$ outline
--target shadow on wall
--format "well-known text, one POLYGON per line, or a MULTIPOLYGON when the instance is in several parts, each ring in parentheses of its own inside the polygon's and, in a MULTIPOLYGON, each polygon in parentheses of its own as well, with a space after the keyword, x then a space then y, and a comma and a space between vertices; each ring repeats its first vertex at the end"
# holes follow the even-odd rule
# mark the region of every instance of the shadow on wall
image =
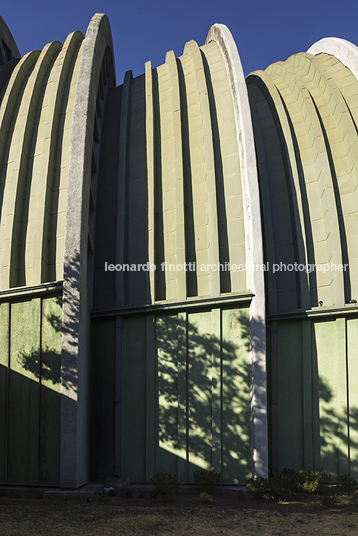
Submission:
MULTIPOLYGON (((71 416, 77 403, 74 396, 68 397, 65 392, 72 392, 77 396, 78 373, 77 368, 76 325, 75 320, 78 315, 78 302, 74 299, 69 320, 63 329, 62 322, 62 295, 42 295, 0 305, 0 339, 2 347, 0 354, 0 481, 5 484, 58 486, 60 482, 60 417, 61 407, 66 401, 66 409, 71 416), (62 354, 63 334, 67 334, 71 352, 70 358, 64 362, 62 354)), ((71 276, 76 279, 78 271, 77 259, 70 268, 71 276)))
POLYGON ((250 343, 249 320, 246 311, 233 310, 209 311, 181 316, 159 316, 156 322, 157 360, 157 404, 158 426, 156 471, 165 470, 173 473, 178 465, 179 478, 183 481, 193 482, 193 471, 200 469, 213 470, 222 473, 222 483, 244 482, 251 472, 250 449, 250 373, 249 350, 250 343))
POLYGON ((60 377, 61 355, 61 296, 47 297, 38 297, 1 305, 5 313, 0 324, 1 336, 4 343, 2 349, 0 373, 1 392, 0 397, 0 480, 3 484, 25 485, 44 485, 55 486, 59 485, 60 449, 60 377))
MULTIPOLYGON (((18 360, 22 367, 34 375, 34 377, 43 382, 49 382, 54 386, 62 384, 67 389, 77 391, 77 386, 78 370, 73 366, 63 367, 61 372, 61 346, 56 350, 46 346, 44 349, 34 348, 30 353, 23 351, 19 353, 18 360)), ((57 312, 51 311, 44 315, 44 319, 49 325, 51 330, 58 335, 58 339, 62 339, 62 321, 61 314, 57 312)), ((60 308, 62 307, 62 297, 58 296, 53 299, 55 304, 60 308)))
POLYGON ((277 337, 276 362, 272 362, 272 379, 270 383, 272 392, 272 472, 281 472, 284 468, 301 469, 323 468, 335 482, 341 475, 350 473, 354 478, 358 478, 358 409, 355 385, 358 369, 356 361, 355 343, 357 336, 358 318, 338 318, 277 322, 277 337))
POLYGON ((343 474, 351 474, 354 478, 358 478, 358 407, 351 407, 347 412, 347 404, 342 404, 340 411, 337 408, 337 401, 329 384, 321 379, 319 379, 319 405, 315 407, 319 424, 319 429, 320 433, 316 440, 319 447, 321 464, 327 472, 331 473, 332 479, 335 480, 343 474))
POLYGON ((356 405, 357 400, 355 390, 356 366, 352 346, 350 342, 357 332, 358 323, 357 319, 337 318, 333 320, 319 321, 312 323, 312 373, 313 385, 317 387, 313 392, 312 400, 314 437, 314 451, 313 455, 316 465, 323 466, 326 472, 330 473, 334 481, 343 474, 351 473, 354 478, 358 478, 358 409, 356 405))

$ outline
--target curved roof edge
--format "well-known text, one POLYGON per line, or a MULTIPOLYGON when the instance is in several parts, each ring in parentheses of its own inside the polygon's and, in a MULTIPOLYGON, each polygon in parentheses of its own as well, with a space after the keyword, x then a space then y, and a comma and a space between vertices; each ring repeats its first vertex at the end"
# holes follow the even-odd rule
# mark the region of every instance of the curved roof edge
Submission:
MULTIPOLYGON (((232 96, 240 160, 243 195, 243 201, 246 253, 246 261, 248 266, 256 267, 263 264, 263 249, 258 178, 253 131, 247 88, 240 58, 235 42, 229 29, 224 24, 214 24, 209 31, 206 42, 215 41, 223 54, 232 96)), ((247 269, 247 286, 255 294, 250 308, 251 326, 251 341, 250 356, 253 376, 251 404, 253 474, 259 476, 267 476, 268 469, 267 446, 267 424, 266 371, 265 306, 264 272, 258 269, 247 269)))
POLYGON ((333 37, 328 38, 323 38, 312 45, 306 52, 315 55, 322 53, 330 54, 334 56, 344 65, 349 68, 356 78, 358 79, 358 47, 349 41, 339 38, 333 37))
MULTIPOLYGON (((19 51, 15 41, 8 27, 2 17, 0 15, 0 37, 1 39, 6 45, 10 51, 12 56, 13 57, 9 59, 17 59, 21 58, 21 55, 19 51)), ((2 52, 1 50, 0 55, 1 57, 2 52)))

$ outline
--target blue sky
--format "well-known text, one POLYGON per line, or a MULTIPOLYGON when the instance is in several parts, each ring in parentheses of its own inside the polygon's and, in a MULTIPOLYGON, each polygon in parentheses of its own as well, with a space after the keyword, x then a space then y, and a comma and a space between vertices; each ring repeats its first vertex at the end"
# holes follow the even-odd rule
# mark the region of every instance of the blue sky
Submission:
POLYGON ((358 2, 349 0, 331 1, 303 0, 294 3, 281 0, 210 0, 206 2, 197 0, 120 0, 83 1, 75 0, 62 0, 56 3, 43 0, 10 0, 0 6, 0 14, 8 25, 22 54, 34 49, 40 49, 51 40, 63 41, 72 30, 80 30, 84 33, 93 14, 101 11, 108 15, 111 25, 114 44, 117 73, 117 83, 122 83, 125 71, 132 69, 134 77, 144 72, 144 63, 151 59, 153 67, 163 63, 166 51, 173 50, 177 56, 181 55, 186 41, 193 39, 202 45, 212 24, 218 22, 226 24, 232 33, 239 51, 245 74, 257 69, 264 69, 271 63, 285 59, 295 53, 305 51, 315 42, 324 37, 341 37, 358 45, 358 2))

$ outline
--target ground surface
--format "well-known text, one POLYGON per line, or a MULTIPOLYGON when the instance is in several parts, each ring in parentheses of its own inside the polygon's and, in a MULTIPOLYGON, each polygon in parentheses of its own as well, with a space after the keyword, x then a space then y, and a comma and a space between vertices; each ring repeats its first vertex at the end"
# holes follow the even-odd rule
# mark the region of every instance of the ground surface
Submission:
POLYGON ((325 508, 320 505, 318 498, 305 498, 298 500, 293 497, 289 501, 278 503, 272 501, 240 499, 238 492, 218 492, 214 498, 216 502, 208 503, 200 499, 197 490, 181 490, 180 494, 173 499, 162 502, 156 499, 138 496, 126 497, 109 497, 100 493, 91 500, 81 499, 71 500, 0 497, 0 536, 26 535, 31 536, 48 535, 52 536, 133 535, 173 535, 182 536, 241 535, 245 536, 258 535, 312 535, 316 536, 337 535, 341 536, 358 534, 358 496, 344 497, 335 508, 325 508))

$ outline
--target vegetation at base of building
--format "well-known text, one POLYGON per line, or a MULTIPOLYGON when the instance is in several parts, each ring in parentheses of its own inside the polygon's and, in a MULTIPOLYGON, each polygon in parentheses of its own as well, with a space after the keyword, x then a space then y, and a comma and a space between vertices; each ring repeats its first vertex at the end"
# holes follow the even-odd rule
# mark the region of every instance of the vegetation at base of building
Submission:
POLYGON ((154 475, 149 481, 150 485, 154 486, 154 496, 161 498, 168 498, 175 495, 179 492, 180 485, 178 481, 176 476, 163 472, 159 472, 154 475))
MULTIPOLYGON (((322 488, 323 484, 329 481, 330 475, 326 474, 322 468, 321 469, 303 470, 284 469, 280 475, 275 474, 266 479, 262 477, 254 477, 247 480, 246 485, 249 490, 258 498, 267 498, 279 500, 284 499, 293 493, 298 494, 302 493, 310 495, 319 492, 322 488)), ((338 496, 348 493, 357 485, 357 481, 353 479, 350 475, 341 475, 338 485, 330 486, 323 491, 322 504, 329 506, 335 504, 338 496)))
POLYGON ((208 494, 212 494, 214 490, 220 483, 221 474, 213 471, 198 470, 193 473, 194 481, 202 490, 208 494))
POLYGON ((338 498, 344 494, 349 495, 354 487, 358 485, 357 481, 349 475, 342 475, 339 479, 339 481, 337 485, 330 486, 326 488, 322 496, 320 501, 322 505, 328 507, 332 507, 336 505, 338 498))
POLYGON ((330 507, 334 507, 337 502, 339 495, 341 495, 341 491, 338 485, 334 486, 327 487, 323 494, 320 500, 320 501, 323 506, 330 507))
POLYGON ((265 498, 279 500, 283 500, 293 493, 298 494, 302 493, 310 495, 315 494, 321 490, 323 494, 320 501, 322 505, 331 507, 335 505, 339 496, 350 493, 352 489, 358 485, 356 480, 349 475, 342 475, 337 485, 330 486, 322 491, 322 485, 328 481, 330 476, 322 469, 302 470, 284 469, 280 475, 275 474, 266 479, 262 477, 254 477, 246 481, 247 488, 258 498, 265 498))
POLYGON ((349 494, 352 490, 354 488, 358 485, 357 481, 348 474, 346 475, 342 475, 339 479, 339 486, 342 492, 345 492, 349 494))

